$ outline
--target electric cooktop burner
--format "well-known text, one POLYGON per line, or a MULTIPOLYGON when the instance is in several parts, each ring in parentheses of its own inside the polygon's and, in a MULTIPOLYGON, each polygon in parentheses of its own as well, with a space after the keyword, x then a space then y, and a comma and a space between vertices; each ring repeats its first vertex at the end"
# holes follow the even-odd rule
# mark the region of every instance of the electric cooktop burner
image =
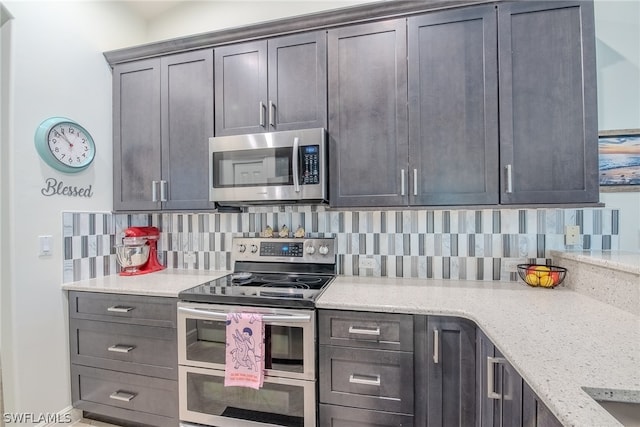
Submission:
POLYGON ((290 239, 236 238, 233 243, 234 273, 207 282, 179 293, 179 299, 185 301, 224 304, 297 307, 315 307, 315 301, 324 288, 333 280, 336 274, 336 261, 333 239, 290 239))

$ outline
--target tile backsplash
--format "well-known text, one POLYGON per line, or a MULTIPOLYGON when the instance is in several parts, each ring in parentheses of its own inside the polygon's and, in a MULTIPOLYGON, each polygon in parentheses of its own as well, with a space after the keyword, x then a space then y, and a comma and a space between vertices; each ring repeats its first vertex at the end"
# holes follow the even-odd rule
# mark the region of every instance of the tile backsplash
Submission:
POLYGON ((505 260, 520 260, 528 262, 550 262, 550 250, 616 250, 619 244, 619 210, 603 208, 559 209, 410 210, 358 211, 333 211, 320 206, 288 206, 284 208, 274 207, 253 207, 242 213, 166 213, 128 214, 63 212, 63 230, 64 246, 63 283, 115 274, 119 271, 113 247, 121 241, 123 230, 130 226, 154 225, 162 231, 158 246, 161 261, 169 268, 212 270, 232 270, 231 246, 232 236, 257 236, 269 225, 275 230, 285 225, 292 231, 301 225, 311 237, 335 236, 337 243, 339 274, 349 275, 476 280, 517 281, 516 273, 505 272, 505 260), (564 229, 566 225, 580 225, 581 244, 568 247, 564 245, 564 229), (371 258, 375 268, 360 269, 361 258, 371 258), (195 262, 185 262, 185 254, 194 254, 195 262))

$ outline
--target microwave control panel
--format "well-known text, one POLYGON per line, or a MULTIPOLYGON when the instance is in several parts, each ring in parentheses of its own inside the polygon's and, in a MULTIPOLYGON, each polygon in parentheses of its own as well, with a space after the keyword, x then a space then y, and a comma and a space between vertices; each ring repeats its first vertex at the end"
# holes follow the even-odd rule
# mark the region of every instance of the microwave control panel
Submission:
POLYGON ((319 145, 310 145, 308 146, 304 146, 300 148, 301 166, 301 184, 319 184, 320 180, 320 176, 319 145))

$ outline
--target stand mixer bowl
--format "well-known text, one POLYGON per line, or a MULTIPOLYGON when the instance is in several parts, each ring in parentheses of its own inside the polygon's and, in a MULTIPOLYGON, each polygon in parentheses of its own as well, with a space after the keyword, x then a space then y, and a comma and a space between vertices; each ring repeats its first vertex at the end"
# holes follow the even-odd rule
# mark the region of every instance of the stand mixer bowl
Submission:
POLYGON ((115 248, 116 256, 119 263, 125 271, 132 273, 138 271, 139 267, 145 265, 149 259, 150 247, 147 243, 142 244, 128 245, 116 245, 115 248))

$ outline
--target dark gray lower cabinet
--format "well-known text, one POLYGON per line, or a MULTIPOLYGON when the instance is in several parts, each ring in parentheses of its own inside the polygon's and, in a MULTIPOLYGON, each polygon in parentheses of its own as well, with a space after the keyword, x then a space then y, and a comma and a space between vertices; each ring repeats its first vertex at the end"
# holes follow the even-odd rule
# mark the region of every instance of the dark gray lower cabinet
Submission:
POLYGON ((417 425, 436 426, 469 426, 474 424, 476 413, 475 383, 476 369, 475 350, 476 328, 474 323, 465 319, 440 316, 416 316, 416 331, 420 331, 420 339, 416 333, 416 405, 415 416, 417 425))
POLYGON ((178 423, 177 345, 176 322, 176 299, 172 298, 81 292, 69 292, 70 357, 71 361, 71 385, 73 406, 84 411, 90 418, 99 418, 125 425, 143 425, 163 427, 176 427, 178 423))
POLYGON ((557 419, 532 390, 526 382, 523 382, 522 399, 523 399, 522 416, 522 427, 562 427, 562 423, 557 419))
POLYGON ((319 424, 323 427, 354 427, 359 426, 400 427, 413 426, 414 396, 414 333, 413 328, 414 316, 405 314, 375 313, 327 310, 319 310, 319 424))

